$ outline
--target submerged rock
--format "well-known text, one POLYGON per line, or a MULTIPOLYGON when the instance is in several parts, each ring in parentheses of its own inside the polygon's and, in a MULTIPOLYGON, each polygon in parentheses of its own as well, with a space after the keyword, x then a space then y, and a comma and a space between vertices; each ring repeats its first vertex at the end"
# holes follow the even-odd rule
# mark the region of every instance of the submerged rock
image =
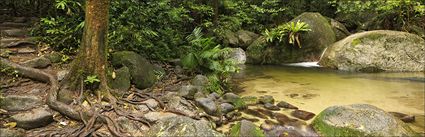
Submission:
POLYGON ((295 106, 288 103, 284 101, 280 101, 277 105, 278 107, 290 109, 297 109, 299 108, 295 106))
POLYGON ((267 95, 263 95, 265 96, 260 96, 260 98, 258 100, 259 103, 264 104, 271 103, 269 104, 274 104, 275 100, 274 100, 273 96, 267 95))
POLYGON ((176 117, 164 119, 161 120, 150 129, 146 134, 146 136, 155 137, 189 137, 189 136, 193 137, 197 136, 198 137, 224 137, 224 135, 218 132, 213 130, 212 128, 208 126, 207 122, 203 122, 194 120, 190 118, 182 116, 176 116, 176 117))
POLYGON ((415 116, 413 115, 409 115, 398 112, 387 112, 398 118, 404 122, 407 123, 411 123, 415 121, 415 116))
POLYGON ((264 108, 268 109, 269 110, 278 111, 281 109, 279 107, 269 103, 265 103, 267 104, 264 104, 264 108))
POLYGON ((355 105, 339 106, 333 106, 328 108, 323 111, 316 117, 312 123, 313 127, 323 136, 413 136, 417 135, 413 130, 402 122, 391 115, 380 109, 374 106, 365 104, 353 104, 355 105))
POLYGON ((11 95, 4 97, 0 97, 0 104, 1 108, 10 111, 19 111, 28 110, 36 107, 40 105, 42 105, 43 102, 42 99, 36 96, 30 95, 11 95))
POLYGON ((53 122, 53 114, 46 109, 44 108, 38 108, 31 110, 31 111, 13 115, 12 117, 11 115, 12 120, 16 122, 18 127, 26 129, 31 129, 45 126, 53 122))
POLYGON ((291 115, 297 118, 304 120, 309 120, 315 116, 315 114, 313 113, 302 110, 296 110, 292 112, 291 111, 291 115))
POLYGON ((349 71, 374 72, 387 71, 424 71, 425 69, 424 63, 425 63, 425 40, 416 35, 404 32, 385 30, 378 30, 376 31, 368 31, 354 34, 342 40, 335 43, 327 49, 323 57, 319 63, 321 66, 340 70, 349 71))

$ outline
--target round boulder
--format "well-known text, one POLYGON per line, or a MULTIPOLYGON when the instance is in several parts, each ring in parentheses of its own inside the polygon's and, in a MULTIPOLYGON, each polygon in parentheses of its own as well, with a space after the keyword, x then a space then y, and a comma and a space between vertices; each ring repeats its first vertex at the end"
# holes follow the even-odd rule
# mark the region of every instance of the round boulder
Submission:
POLYGON ((390 114, 374 106, 366 104, 352 104, 354 105, 340 106, 333 106, 328 108, 323 111, 316 117, 312 123, 313 127, 323 136, 413 136, 417 134, 401 121, 394 117, 390 114))
POLYGON ((331 68, 348 71, 374 72, 385 71, 424 71, 425 55, 425 40, 416 35, 404 32, 385 30, 378 30, 374 31, 370 31, 354 34, 342 40, 335 43, 327 49, 319 63, 321 66, 331 68))
POLYGON ((304 22, 309 25, 310 31, 301 34, 300 36, 301 48, 295 45, 282 45, 284 49, 282 58, 280 58, 281 63, 307 62, 312 61, 318 61, 321 55, 325 48, 326 48, 332 44, 336 41, 336 36, 330 22, 323 16, 320 13, 306 12, 291 20, 291 22, 298 22, 296 21, 304 22))

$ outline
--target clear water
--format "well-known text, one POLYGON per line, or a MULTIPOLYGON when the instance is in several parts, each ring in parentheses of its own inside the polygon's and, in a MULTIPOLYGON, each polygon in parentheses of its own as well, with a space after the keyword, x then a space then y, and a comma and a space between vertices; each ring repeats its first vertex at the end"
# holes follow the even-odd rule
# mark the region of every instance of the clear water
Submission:
POLYGON ((344 105, 362 103, 370 104, 388 111, 399 112, 416 116, 416 122, 410 125, 416 130, 420 132, 424 132, 425 76, 423 72, 413 73, 352 73, 329 70, 321 68, 310 68, 274 66, 247 66, 238 76, 239 85, 243 91, 239 94, 243 96, 251 96, 272 95, 278 101, 286 101, 300 108, 317 114, 329 106, 338 105, 344 105))

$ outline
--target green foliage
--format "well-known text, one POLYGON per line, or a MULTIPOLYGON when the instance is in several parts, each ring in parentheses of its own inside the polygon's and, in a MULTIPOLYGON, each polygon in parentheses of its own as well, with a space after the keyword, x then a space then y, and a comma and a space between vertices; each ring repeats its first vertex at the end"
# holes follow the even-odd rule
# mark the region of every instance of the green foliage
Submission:
POLYGON ((312 30, 308 27, 310 26, 304 22, 296 21, 298 22, 291 22, 281 25, 277 26, 279 27, 274 28, 270 31, 266 29, 264 33, 262 34, 266 37, 266 41, 270 43, 272 43, 276 41, 274 40, 278 40, 278 42, 283 42, 287 39, 283 36, 287 36, 288 38, 288 43, 293 45, 297 44, 300 49, 301 47, 301 43, 299 39, 299 37, 302 32, 307 32, 312 30))
POLYGON ((204 39, 201 28, 195 28, 191 34, 187 36, 187 38, 189 45, 185 47, 188 52, 185 56, 181 57, 183 68, 187 69, 191 71, 200 71, 200 73, 208 74, 208 77, 210 82, 207 88, 210 91, 215 92, 219 94, 223 94, 226 86, 229 74, 232 73, 237 72, 238 68, 233 60, 225 58, 222 56, 231 50, 228 48, 221 48, 221 46, 216 44, 213 40, 214 39, 209 37, 204 39))
POLYGON ((416 25, 420 26, 425 27, 422 22, 425 17, 425 4, 423 0, 384 0, 362 1, 344 1, 332 0, 329 2, 337 8, 336 14, 343 15, 347 17, 341 19, 349 25, 356 25, 360 26, 367 21, 371 21, 378 22, 381 29, 388 29, 403 30, 403 28, 409 25, 416 25), (369 18, 365 15, 376 15, 375 17, 369 18))
POLYGON ((132 50, 154 59, 165 60, 178 57, 181 54, 179 46, 184 44, 187 33, 187 28, 186 24, 191 24, 192 19, 189 15, 189 10, 177 3, 175 3, 170 0, 148 0, 146 1, 132 0, 111 1, 110 13, 109 42, 110 47, 115 50, 132 50))
POLYGON ((221 48, 221 46, 216 44, 211 37, 205 38, 203 36, 201 28, 195 28, 191 34, 186 37, 190 46, 185 47, 189 53, 182 57, 182 63, 184 68, 194 71, 196 70, 200 70, 205 73, 211 73, 226 74, 238 71, 236 65, 233 60, 227 59, 222 56, 222 55, 231 50, 228 48, 221 48))
POLYGON ((46 43, 53 49, 58 51, 62 51, 65 53, 74 53, 78 49, 79 45, 81 39, 84 26, 84 17, 83 6, 81 0, 73 1, 75 0, 56 0, 54 4, 57 11, 51 14, 46 17, 42 18, 38 26, 32 31, 32 35, 38 36, 42 42, 46 43))
POLYGON ((86 83, 88 85, 92 85, 93 84, 101 82, 100 81, 96 75, 90 75, 89 77, 88 75, 84 81, 84 83, 86 83))
POLYGON ((11 67, 9 67, 5 65, 2 65, 0 62, 0 74, 4 74, 8 76, 11 76, 12 78, 12 82, 15 82, 19 76, 19 72, 13 68, 11 67))

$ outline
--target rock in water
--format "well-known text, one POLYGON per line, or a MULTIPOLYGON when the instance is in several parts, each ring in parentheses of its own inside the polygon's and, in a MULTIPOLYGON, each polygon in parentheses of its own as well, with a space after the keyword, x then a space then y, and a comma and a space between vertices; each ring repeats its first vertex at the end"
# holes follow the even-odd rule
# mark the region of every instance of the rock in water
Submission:
POLYGON ((194 120, 190 118, 182 116, 178 116, 170 118, 169 118, 157 121, 159 122, 151 128, 146 135, 147 136, 164 137, 178 137, 176 136, 185 137, 217 137, 224 137, 224 135, 218 132, 213 130, 212 128, 208 126, 207 122, 203 122, 194 120))
POLYGON ((299 108, 295 106, 284 101, 282 101, 278 103, 277 106, 280 107, 290 109, 297 109, 299 108))
POLYGON ((273 96, 267 95, 263 95, 265 96, 260 96, 259 101, 258 99, 259 103, 264 104, 271 103, 269 104, 274 104, 275 100, 274 100, 273 96))
POLYGON ((151 64, 148 60, 144 58, 140 55, 134 52, 128 51, 122 51, 114 53, 113 52, 111 62, 114 67, 118 67, 125 66, 129 68, 132 81, 133 84, 135 84, 136 88, 143 89, 150 87, 160 79, 161 74, 165 73, 163 72, 165 71, 160 68, 158 68, 151 64))
POLYGON ((291 115, 297 118, 304 120, 309 120, 315 116, 315 114, 313 113, 302 110, 296 110, 292 112, 291 111, 291 115))
POLYGON ((251 121, 245 120, 241 120, 241 121, 233 126, 232 127, 230 131, 230 136, 235 137, 264 137, 264 135, 263 131, 261 131, 259 127, 258 127, 253 123, 251 121))
POLYGON ((53 114, 48 111, 44 108, 38 108, 31 110, 31 111, 18 114, 16 114, 11 117, 13 121, 16 121, 18 127, 26 129, 31 129, 45 126, 53 122, 53 114))
POLYGON ((335 43, 327 49, 319 64, 323 67, 331 68, 348 71, 374 72, 385 71, 424 71, 425 67, 423 64, 425 63, 425 40, 416 35, 404 32, 385 30, 378 30, 374 31, 370 31, 354 34, 342 40, 335 43))
POLYGON ((323 111, 316 117, 312 123, 313 127, 323 136, 415 136, 416 134, 411 128, 406 125, 401 121, 394 117, 390 114, 374 106, 366 104, 353 104, 355 105, 339 106, 333 106, 328 108, 323 111))
POLYGON ((264 108, 268 109, 269 110, 278 111, 281 109, 279 107, 269 103, 265 103, 267 104, 264 104, 264 108))

